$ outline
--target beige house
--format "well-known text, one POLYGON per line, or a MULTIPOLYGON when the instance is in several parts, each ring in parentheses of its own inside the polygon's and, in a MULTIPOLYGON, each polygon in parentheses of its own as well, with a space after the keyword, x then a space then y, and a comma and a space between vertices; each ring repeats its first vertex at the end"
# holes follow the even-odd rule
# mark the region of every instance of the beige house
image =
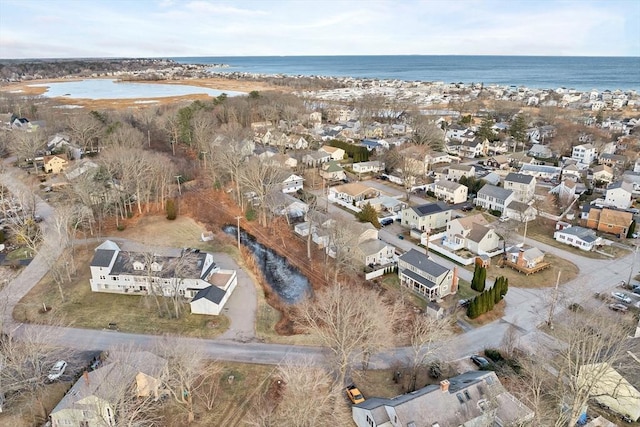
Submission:
POLYGON ((610 166, 604 165, 599 165, 593 168, 593 180, 607 183, 611 183, 614 178, 614 174, 613 170, 610 166))
POLYGON ((100 427, 116 425, 117 407, 130 393, 132 398, 149 398, 155 400, 162 394, 161 379, 165 374, 167 367, 167 361, 151 353, 143 351, 129 353, 112 351, 103 366, 91 372, 86 372, 71 388, 50 414, 51 423, 52 427, 80 426, 85 427, 100 427))
POLYGON ((401 284, 428 300, 438 300, 448 295, 457 293, 458 283, 457 271, 456 268, 450 269, 439 264, 432 260, 425 254, 415 249, 411 249, 399 257, 398 262, 398 275, 401 284))
POLYGON ((379 191, 374 188, 369 187, 363 184, 356 182, 335 186, 329 189, 329 201, 340 200, 353 205, 358 206, 365 203, 365 200, 377 197, 379 195, 379 191))
POLYGON ((457 181, 463 176, 468 178, 475 177, 475 168, 471 165, 457 164, 453 164, 448 167, 447 179, 453 181, 457 181))
POLYGON ((477 255, 485 255, 499 249, 499 237, 493 228, 488 226, 488 222, 482 214, 477 214, 471 216, 455 219, 449 222, 442 244, 452 250, 467 249, 471 252, 477 255))
POLYGON ((463 185, 453 181, 443 180, 439 180, 430 186, 435 194, 436 198, 453 204, 462 203, 467 200, 468 188, 463 185))
POLYGON ((514 246, 507 249, 506 256, 506 260, 520 267, 531 269, 536 267, 544 262, 544 253, 535 247, 526 246, 520 247, 514 246))
POLYGON ((594 384, 590 388, 591 396, 598 402, 608 407, 613 411, 619 414, 624 415, 635 421, 640 420, 640 391, 630 383, 617 371, 607 363, 596 363, 594 364, 581 366, 578 375, 579 381, 589 384, 594 384))
POLYGON ((339 161, 343 160, 345 155, 345 151, 341 148, 324 145, 318 150, 329 154, 332 160, 339 161))
POLYGON ((66 155, 62 154, 55 154, 57 155, 44 156, 44 172, 49 173, 57 174, 65 171, 68 166, 69 162, 66 155))
POLYGON ((319 173, 321 177, 327 180, 332 181, 346 180, 346 174, 343 168, 334 160, 330 160, 329 162, 323 164, 319 173))
POLYGON ((518 173, 509 173, 505 178, 503 188, 509 190, 513 190, 513 199, 522 202, 528 202, 533 199, 535 193, 536 183, 536 179, 534 176, 518 173))
POLYGON ((436 203, 428 203, 426 204, 407 208, 402 210, 402 225, 407 228, 423 231, 430 231, 436 229, 444 228, 451 219, 451 209, 440 204, 436 203))

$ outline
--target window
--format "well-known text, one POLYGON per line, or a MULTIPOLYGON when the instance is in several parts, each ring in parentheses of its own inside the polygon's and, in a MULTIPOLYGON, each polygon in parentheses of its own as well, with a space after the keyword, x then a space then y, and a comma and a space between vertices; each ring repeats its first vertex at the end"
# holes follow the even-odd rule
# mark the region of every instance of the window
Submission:
POLYGON ((456 395, 458 399, 461 404, 465 404, 463 403, 465 402, 463 397, 461 393, 457 393, 456 395))
POLYGON ((465 396, 467 401, 471 400, 471 397, 468 391, 466 390, 465 389, 464 394, 465 396))

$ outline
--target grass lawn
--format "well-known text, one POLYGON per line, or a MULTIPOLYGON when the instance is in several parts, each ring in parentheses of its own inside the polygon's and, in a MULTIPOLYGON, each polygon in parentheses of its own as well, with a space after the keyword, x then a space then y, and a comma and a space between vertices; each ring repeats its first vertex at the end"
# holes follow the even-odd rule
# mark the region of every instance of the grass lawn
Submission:
POLYGON ((109 323, 116 323, 119 330, 123 332, 151 334, 174 334, 194 337, 213 338, 227 330, 230 321, 224 316, 190 315, 188 305, 183 305, 183 316, 178 320, 159 316, 153 297, 148 296, 124 295, 92 292, 89 283, 90 276, 89 263, 93 256, 93 246, 76 248, 74 260, 79 269, 77 274, 70 283, 62 285, 62 292, 66 298, 62 301, 60 290, 49 273, 24 297, 16 307, 13 314, 15 319, 22 322, 45 323, 53 321, 76 327, 95 329, 103 329, 108 327, 109 323), (52 309, 42 314, 43 304, 52 309))
MULTIPOLYGON (((527 227, 527 237, 538 241, 564 250, 569 252, 589 258, 600 259, 611 259, 611 257, 594 252, 588 251, 584 251, 574 247, 558 242, 552 237, 555 230, 553 221, 547 220, 539 217, 536 221, 530 221, 527 227)), ((627 255, 630 251, 617 247, 610 246, 602 248, 602 252, 608 253, 610 255, 615 258, 627 255)), ((524 226, 520 226, 517 230, 520 234, 524 232, 524 226)), ((613 236, 610 237, 614 240, 613 236)))
POLYGON ((29 249, 25 247, 21 247, 12 251, 7 254, 6 259, 8 261, 15 260, 28 259, 33 258, 33 252, 29 249))
POLYGON ((409 299, 409 302, 422 310, 426 310, 427 301, 411 291, 404 287, 401 287, 400 284, 399 279, 397 274, 393 273, 394 274, 387 274, 383 276, 380 282, 382 286, 386 291, 399 294, 398 295, 409 299))
POLYGON ((478 292, 477 292, 470 287, 470 282, 464 281, 466 280, 459 279, 458 282, 458 290, 457 295, 459 299, 470 299, 478 295, 478 292))
POLYGON ((4 408, 4 412, 0 412, 0 425, 4 426, 19 427, 27 427, 43 425, 46 420, 44 417, 44 412, 49 413, 58 403, 64 396, 67 390, 71 387, 71 383, 59 381, 54 383, 44 385, 40 387, 36 398, 25 397, 4 408))

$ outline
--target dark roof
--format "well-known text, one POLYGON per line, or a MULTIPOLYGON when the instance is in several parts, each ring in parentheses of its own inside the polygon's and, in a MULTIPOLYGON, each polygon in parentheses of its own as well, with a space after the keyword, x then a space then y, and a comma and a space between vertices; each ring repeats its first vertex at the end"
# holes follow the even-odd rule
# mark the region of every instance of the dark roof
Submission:
POLYGON ((113 250, 109 250, 97 249, 90 265, 93 267, 108 267, 110 264, 114 254, 117 251, 113 250))
POLYGON ((449 271, 449 269, 429 259, 428 259, 427 255, 415 249, 411 249, 411 250, 407 252, 400 256, 400 261, 401 260, 410 264, 422 271, 428 272, 430 274, 437 277, 449 271))
POLYGON ((435 288, 437 286, 435 282, 431 281, 420 275, 410 270, 406 269, 402 270, 402 274, 407 276, 409 277, 413 280, 425 286, 426 288, 431 289, 435 288))
POLYGON ((413 207, 412 208, 417 214, 421 216, 425 216, 446 211, 451 209, 441 205, 437 203, 429 203, 413 207))
POLYGON ((496 198, 500 200, 506 200, 513 192, 512 190, 497 186, 489 184, 485 184, 477 193, 478 196, 483 195, 496 198))
POLYGON ((505 177, 505 181, 518 182, 516 183, 529 184, 533 180, 533 176, 523 174, 515 173, 510 173, 505 177))
POLYGON ((192 302, 203 298, 208 300, 214 303, 219 304, 222 300, 226 292, 220 288, 216 286, 210 286, 200 290, 193 298, 192 302))

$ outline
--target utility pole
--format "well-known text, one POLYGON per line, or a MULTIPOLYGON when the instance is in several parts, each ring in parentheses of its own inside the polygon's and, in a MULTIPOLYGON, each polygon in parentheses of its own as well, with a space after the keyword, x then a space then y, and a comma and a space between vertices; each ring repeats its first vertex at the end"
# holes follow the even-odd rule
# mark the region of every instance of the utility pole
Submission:
POLYGON ((629 273, 629 277, 627 282, 627 286, 630 286, 633 274, 633 272, 635 268, 636 258, 638 251, 638 247, 636 244, 635 247, 633 259, 631 267, 629 273))
POLYGON ((175 177, 177 181, 179 191, 179 195, 181 195, 181 185, 180 183, 181 175, 176 175, 175 177))
POLYGON ((151 130, 147 129, 147 134, 148 144, 149 148, 151 146, 150 143, 150 131, 151 130))
POLYGON ((549 316, 547 322, 547 323, 551 330, 553 330, 554 329, 553 324, 553 316, 558 297, 558 289, 561 271, 561 269, 558 273, 557 279, 555 287, 553 294, 549 312, 549 316))
POLYGON ((240 252, 240 220, 241 216, 236 216, 237 224, 237 243, 238 249, 240 252))
POLYGON ((204 166, 205 171, 207 167, 206 158, 207 152, 205 151, 201 151, 201 153, 203 158, 204 166))

